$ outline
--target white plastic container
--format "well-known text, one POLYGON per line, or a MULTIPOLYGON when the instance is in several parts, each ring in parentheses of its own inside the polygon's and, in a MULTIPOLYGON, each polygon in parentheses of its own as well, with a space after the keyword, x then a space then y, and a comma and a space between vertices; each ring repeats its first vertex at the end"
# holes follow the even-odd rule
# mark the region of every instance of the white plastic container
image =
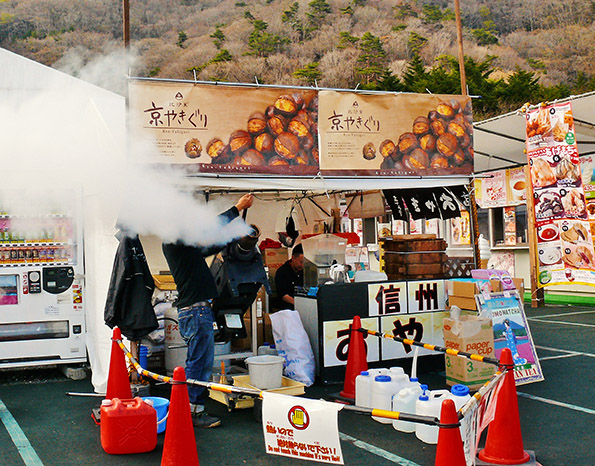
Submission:
MULTIPOLYGON (((471 399, 469 387, 461 384, 456 384, 451 387, 450 393, 450 397, 453 401, 455 405, 457 411, 460 409, 471 399)), ((469 421, 464 417, 461 421, 460 432, 461 430, 461 438, 464 438, 465 433, 469 421)))
POLYGON ((264 341, 263 345, 259 346, 257 350, 257 355, 278 355, 275 345, 264 341))
POLYGON ((248 367, 251 385, 261 389, 271 389, 280 388, 282 385, 282 381, 283 365, 285 360, 283 357, 271 355, 262 355, 260 356, 253 356, 246 359, 245 361, 248 367))
POLYGON ((371 408, 371 389, 373 378, 368 371, 363 371, 355 378, 355 405, 360 407, 371 408))
MULTIPOLYGON (((449 390, 436 390, 428 391, 426 385, 422 385, 423 393, 416 402, 416 414, 421 415, 439 418, 442 401, 451 396, 449 390)), ((420 423, 417 423, 415 429, 416 437, 422 441, 429 444, 437 444, 439 430, 438 426, 433 426, 420 423)))
MULTIPOLYGON (((391 411, 392 397, 395 391, 395 385, 389 375, 377 375, 372 383, 371 390, 371 407, 374 409, 379 409, 391 411)), ((374 416, 371 418, 383 424, 391 424, 393 420, 374 416)))
MULTIPOLYGON (((418 385, 417 387, 413 386, 401 389, 397 394, 393 395, 392 402, 392 411, 396 411, 411 414, 416 414, 416 401, 422 393, 421 387, 418 385)), ((392 420, 393 426, 394 429, 402 432, 411 433, 415 432, 416 428, 416 424, 410 421, 392 420)))

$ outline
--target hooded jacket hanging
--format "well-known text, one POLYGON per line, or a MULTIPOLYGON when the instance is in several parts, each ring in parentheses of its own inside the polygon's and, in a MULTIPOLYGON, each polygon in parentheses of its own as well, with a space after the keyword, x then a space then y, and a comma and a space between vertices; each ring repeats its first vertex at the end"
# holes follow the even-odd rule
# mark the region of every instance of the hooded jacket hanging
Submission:
POLYGON ((124 336, 133 341, 138 340, 159 327, 151 301, 155 285, 147 263, 142 245, 137 235, 129 236, 122 230, 115 235, 120 241, 116 254, 108 291, 104 315, 105 323, 111 328, 118 326, 124 336))

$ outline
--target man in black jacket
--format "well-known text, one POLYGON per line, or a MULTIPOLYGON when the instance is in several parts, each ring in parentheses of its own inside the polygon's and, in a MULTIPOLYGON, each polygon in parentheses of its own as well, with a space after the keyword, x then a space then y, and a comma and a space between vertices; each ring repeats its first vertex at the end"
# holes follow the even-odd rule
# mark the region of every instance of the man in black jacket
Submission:
MULTIPOLYGON (((214 335, 213 326, 214 318, 211 307, 211 300, 218 295, 216 285, 205 258, 218 252, 224 248, 225 244, 203 247, 196 245, 188 245, 179 241, 175 243, 163 243, 162 248, 177 288, 178 296, 176 303, 180 333, 188 347, 186 362, 186 377, 206 382, 211 378, 214 358, 214 335)), ((220 420, 207 414, 204 408, 206 391, 203 387, 189 386, 188 390, 193 423, 197 427, 215 427, 220 425, 220 420)), ((253 202, 253 195, 247 194, 240 198, 236 205, 219 215, 221 223, 228 223, 239 216, 239 212, 250 207, 253 202)))

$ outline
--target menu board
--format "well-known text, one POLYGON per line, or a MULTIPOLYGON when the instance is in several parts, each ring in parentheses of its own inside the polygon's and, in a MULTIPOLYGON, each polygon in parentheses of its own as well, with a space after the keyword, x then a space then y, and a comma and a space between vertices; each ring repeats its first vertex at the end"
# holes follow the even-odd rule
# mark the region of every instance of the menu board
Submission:
POLYGON ((488 173, 486 178, 475 179, 476 195, 476 202, 483 208, 490 208, 520 205, 526 203, 527 182, 525 177, 524 167, 519 167, 496 171, 488 173))
POLYGON ((575 136, 571 102, 543 106, 530 110, 526 114, 526 145, 534 195, 534 211, 537 233, 538 271, 538 286, 548 286, 569 283, 595 285, 595 257, 591 230, 588 219, 585 196, 575 136))

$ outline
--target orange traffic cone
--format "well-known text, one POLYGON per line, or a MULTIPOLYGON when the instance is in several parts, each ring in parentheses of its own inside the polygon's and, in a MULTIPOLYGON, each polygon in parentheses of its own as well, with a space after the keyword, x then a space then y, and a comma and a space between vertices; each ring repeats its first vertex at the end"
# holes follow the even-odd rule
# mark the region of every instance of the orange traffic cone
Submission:
POLYGON ((111 352, 107 388, 106 399, 111 399, 115 398, 124 399, 131 399, 132 395, 130 386, 128 373, 124 353, 116 340, 121 340, 122 338, 120 328, 115 327, 113 331, 111 352))
MULTIPOLYGON (((438 442, 436 451, 435 466, 466 466, 466 462, 463 444, 459 428, 445 427, 441 426, 439 430, 438 442)), ((456 424, 459 422, 454 402, 450 399, 447 399, 442 402, 441 409, 440 421, 441 425, 456 424)))
POLYGON ((366 351, 363 334, 359 330, 361 326, 360 316, 356 315, 353 319, 348 348, 348 356, 343 391, 339 392, 341 397, 355 400, 355 379, 362 371, 366 371, 368 367, 366 351))
POLYGON ((500 359, 500 366, 509 367, 498 395, 494 418, 489 425, 485 448, 480 451, 478 456, 481 461, 491 464, 506 465, 519 465, 527 462, 531 459, 530 454, 524 451, 521 431, 516 388, 513 370, 514 365, 510 349, 503 348, 500 359))
POLYGON ((174 384, 171 391, 170 403, 162 456, 161 466, 177 466, 181 465, 190 466, 198 466, 199 463, 193 425, 191 415, 187 385, 175 382, 186 382, 185 370, 181 367, 175 367, 173 374, 174 384))

